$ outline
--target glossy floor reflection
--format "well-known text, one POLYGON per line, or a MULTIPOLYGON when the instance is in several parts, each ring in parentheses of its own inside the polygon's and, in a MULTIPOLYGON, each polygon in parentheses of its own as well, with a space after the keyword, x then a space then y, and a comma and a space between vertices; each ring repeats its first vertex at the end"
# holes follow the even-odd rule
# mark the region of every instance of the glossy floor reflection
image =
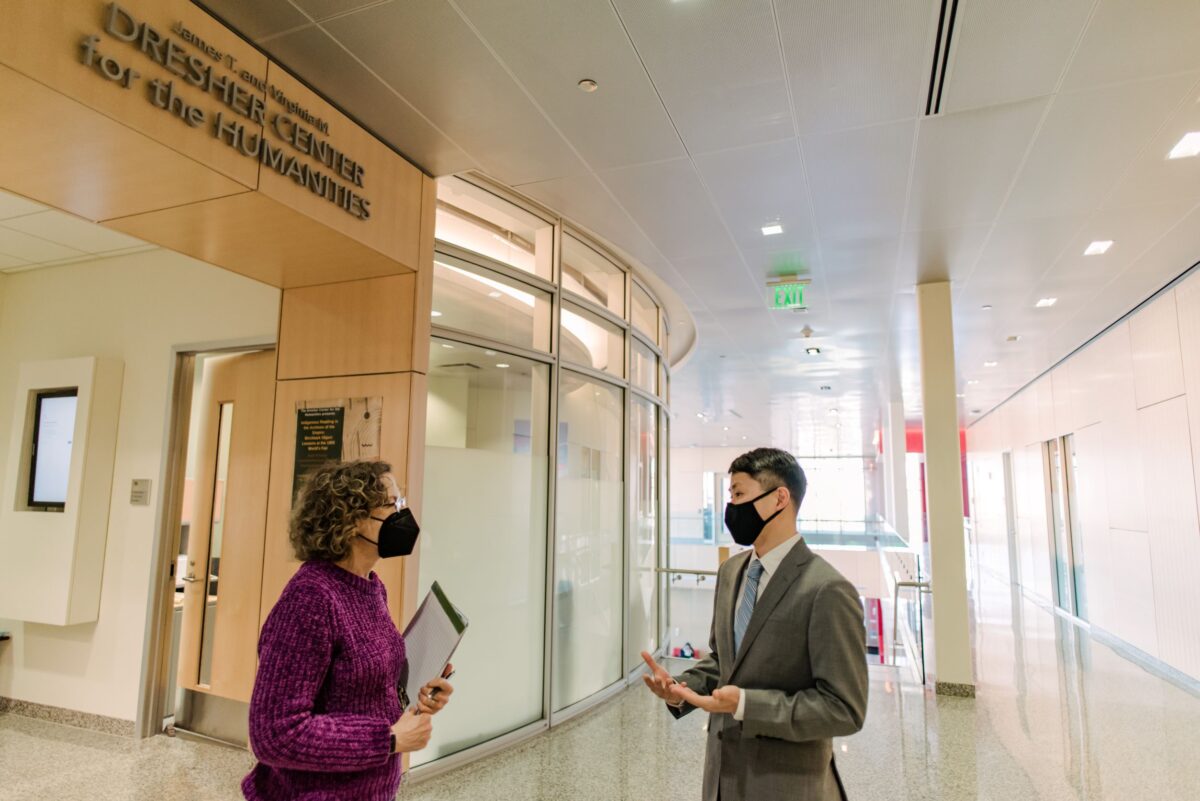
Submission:
MULTIPOLYGON (((985 576, 976 583, 977 700, 934 698, 891 670, 873 668, 871 705, 866 730, 837 744, 836 752, 850 797, 856 801, 936 799, 943 801, 1038 799, 1200 799, 1200 767, 1194 758, 1200 721, 1200 698, 1149 674, 1044 609, 1012 593, 1009 587, 985 576)), ((456 772, 402 789, 401 801, 536 800, 637 801, 699 798, 703 719, 698 714, 676 723, 643 691, 636 687, 587 716, 513 750, 456 772)), ((140 743, 11 716, 0 717, 0 799, 11 801, 186 798, 192 801, 238 799, 237 782, 252 761, 244 751, 162 737, 140 743)))

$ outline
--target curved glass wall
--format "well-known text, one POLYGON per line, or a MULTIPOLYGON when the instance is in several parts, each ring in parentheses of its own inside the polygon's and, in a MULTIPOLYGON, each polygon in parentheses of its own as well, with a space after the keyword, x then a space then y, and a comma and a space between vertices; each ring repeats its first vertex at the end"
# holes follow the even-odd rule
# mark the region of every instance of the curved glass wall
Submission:
POLYGON ((662 358, 667 319, 649 290, 633 281, 628 267, 554 217, 473 180, 454 178, 439 181, 428 403, 419 595, 436 579, 472 622, 456 658, 454 713, 439 717, 429 748, 413 756, 413 766, 424 765, 510 733, 516 738, 569 718, 610 689, 620 688, 640 664, 640 650, 656 650, 661 641, 659 565, 663 532, 661 518, 669 372, 662 358))

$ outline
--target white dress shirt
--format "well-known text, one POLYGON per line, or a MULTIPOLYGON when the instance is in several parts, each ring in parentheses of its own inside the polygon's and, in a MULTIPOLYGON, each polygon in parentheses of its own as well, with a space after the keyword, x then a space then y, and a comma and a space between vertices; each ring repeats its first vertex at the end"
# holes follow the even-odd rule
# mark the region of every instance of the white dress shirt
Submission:
MULTIPOLYGON (((756 597, 756 603, 762 596, 771 578, 776 572, 788 554, 801 539, 802 535, 798 533, 777 546, 761 557, 756 553, 751 557, 750 562, 739 583, 738 591, 735 597, 735 610, 741 604, 750 565, 755 561, 760 561, 763 567, 763 572, 759 580, 756 597)), ((745 712, 745 690, 740 690, 738 706, 733 716, 736 721, 743 721, 745 712)))

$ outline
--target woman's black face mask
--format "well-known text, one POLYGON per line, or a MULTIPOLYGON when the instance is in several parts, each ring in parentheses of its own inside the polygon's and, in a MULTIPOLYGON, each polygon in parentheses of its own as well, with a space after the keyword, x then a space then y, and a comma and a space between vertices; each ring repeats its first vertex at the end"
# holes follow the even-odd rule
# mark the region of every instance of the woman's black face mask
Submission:
POLYGON ((370 517, 382 523, 377 541, 361 535, 363 539, 377 546, 381 558, 410 555, 413 551, 421 529, 409 508, 402 508, 391 514, 386 518, 370 517))

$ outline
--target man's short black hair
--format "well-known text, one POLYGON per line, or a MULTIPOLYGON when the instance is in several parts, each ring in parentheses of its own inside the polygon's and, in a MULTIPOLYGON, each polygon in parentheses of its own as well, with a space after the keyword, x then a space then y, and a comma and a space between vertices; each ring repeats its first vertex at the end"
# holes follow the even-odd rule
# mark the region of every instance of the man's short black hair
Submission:
POLYGON ((742 455, 733 461, 729 469, 729 474, 740 473, 747 474, 762 486, 764 490, 773 489, 783 486, 789 490, 797 514, 807 489, 806 476, 796 460, 790 453, 774 448, 758 448, 742 455))

